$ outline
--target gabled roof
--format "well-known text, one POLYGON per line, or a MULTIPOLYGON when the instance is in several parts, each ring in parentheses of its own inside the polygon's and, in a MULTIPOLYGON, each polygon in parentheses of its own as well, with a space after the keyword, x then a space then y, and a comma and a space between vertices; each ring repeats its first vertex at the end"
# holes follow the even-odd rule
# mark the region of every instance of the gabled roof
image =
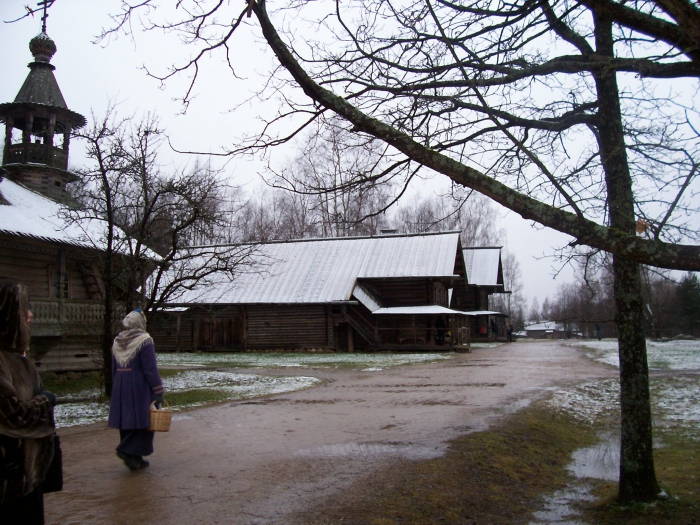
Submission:
POLYGON ((455 262, 460 248, 458 232, 409 235, 387 235, 367 237, 353 237, 276 242, 260 244, 252 257, 253 265, 244 273, 238 273, 232 282, 222 273, 217 284, 191 290, 177 300, 177 304, 291 304, 298 303, 317 304, 350 301, 358 279, 383 278, 450 277, 454 276, 455 262))
POLYGON ((99 240, 104 239, 104 222, 97 220, 85 220, 77 224, 62 217, 62 213, 67 210, 66 206, 50 199, 38 193, 8 179, 0 178, 0 193, 7 204, 0 204, 0 232, 13 235, 51 242, 89 248, 97 247, 87 239, 99 240))
POLYGON ((501 266, 501 247, 485 247, 483 248, 467 248, 463 250, 464 257, 466 268, 468 284, 480 286, 502 286, 503 282, 501 266))

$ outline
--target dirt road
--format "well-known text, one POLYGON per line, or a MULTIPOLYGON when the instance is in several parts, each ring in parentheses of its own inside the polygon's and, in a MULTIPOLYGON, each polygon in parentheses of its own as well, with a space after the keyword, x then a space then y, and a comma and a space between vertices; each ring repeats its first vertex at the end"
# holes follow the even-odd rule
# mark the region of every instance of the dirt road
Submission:
MULTIPOLYGON (((616 375, 614 370, 586 359, 580 352, 554 342, 518 343, 456 356, 454 360, 428 365, 415 365, 370 372, 351 370, 294 370, 294 375, 313 375, 325 381, 316 388, 255 401, 228 403, 175 415, 170 433, 157 435, 150 468, 130 473, 114 453, 119 434, 104 424, 61 430, 65 479, 64 492, 46 495, 47 524, 284 524, 295 511, 317 503, 356 482, 373 469, 397 458, 426 458, 441 454, 450 438, 488 425, 489 420, 524 406, 558 385, 616 375)), ((293 375, 288 369, 260 372, 272 375, 293 375)))

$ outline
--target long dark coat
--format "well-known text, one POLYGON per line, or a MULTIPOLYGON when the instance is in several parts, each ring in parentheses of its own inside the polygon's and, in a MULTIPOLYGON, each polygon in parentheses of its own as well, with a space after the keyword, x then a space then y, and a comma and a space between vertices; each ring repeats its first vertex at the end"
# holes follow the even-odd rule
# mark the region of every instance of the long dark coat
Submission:
POLYGON ((120 367, 112 355, 112 365, 113 385, 108 422, 109 427, 123 430, 140 429, 147 429, 150 425, 150 405, 157 395, 163 393, 162 381, 158 373, 155 350, 151 341, 147 341, 126 366, 120 367))
POLYGON ((42 390, 42 385, 38 372, 30 360, 10 351, 0 350, 0 504, 21 497, 33 491, 38 484, 43 481, 47 470, 53 456, 53 435, 55 431, 52 405, 47 397, 38 393, 42 390))

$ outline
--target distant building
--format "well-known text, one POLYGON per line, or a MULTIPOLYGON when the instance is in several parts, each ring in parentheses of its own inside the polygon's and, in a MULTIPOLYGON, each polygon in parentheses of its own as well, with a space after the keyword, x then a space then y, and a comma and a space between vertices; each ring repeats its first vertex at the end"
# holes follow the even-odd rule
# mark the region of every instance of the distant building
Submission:
POLYGON ((451 307, 455 309, 470 312, 470 331, 472 335, 472 340, 491 340, 506 337, 505 326, 506 313, 489 310, 489 297, 495 293, 511 293, 505 290, 503 276, 501 253, 502 247, 468 247, 463 250, 463 254, 467 276, 467 286, 463 288, 457 288, 451 298, 451 307))
POLYGON ((581 336, 577 328, 567 327, 566 325, 552 321, 546 321, 525 326, 524 331, 527 337, 537 339, 565 339, 580 338, 581 336))

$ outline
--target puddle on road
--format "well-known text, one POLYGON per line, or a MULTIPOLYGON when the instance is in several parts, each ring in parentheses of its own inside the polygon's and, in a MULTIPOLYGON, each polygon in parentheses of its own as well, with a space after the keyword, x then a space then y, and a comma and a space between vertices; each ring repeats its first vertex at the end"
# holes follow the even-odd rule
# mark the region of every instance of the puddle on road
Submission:
POLYGON ((534 513, 535 520, 528 525, 587 525, 580 517, 575 505, 583 502, 591 502, 595 499, 591 493, 592 485, 585 479, 597 479, 609 481, 617 481, 619 474, 619 460, 620 438, 618 434, 608 433, 601 436, 601 441, 593 446, 575 451, 572 457, 572 463, 566 468, 580 481, 545 498, 542 510, 534 513))
POLYGON ((393 456, 416 460, 437 458, 443 456, 446 451, 446 445, 434 446, 415 444, 358 443, 347 443, 345 444, 340 444, 317 446, 306 449, 299 450, 294 454, 300 456, 321 458, 344 457, 364 457, 393 456))
POLYGON ((580 479, 590 478, 611 481, 616 481, 619 477, 620 451, 620 439, 619 435, 609 433, 601 436, 601 442, 594 446, 575 451, 572 458, 573 460, 572 464, 568 466, 568 470, 575 476, 580 479))

